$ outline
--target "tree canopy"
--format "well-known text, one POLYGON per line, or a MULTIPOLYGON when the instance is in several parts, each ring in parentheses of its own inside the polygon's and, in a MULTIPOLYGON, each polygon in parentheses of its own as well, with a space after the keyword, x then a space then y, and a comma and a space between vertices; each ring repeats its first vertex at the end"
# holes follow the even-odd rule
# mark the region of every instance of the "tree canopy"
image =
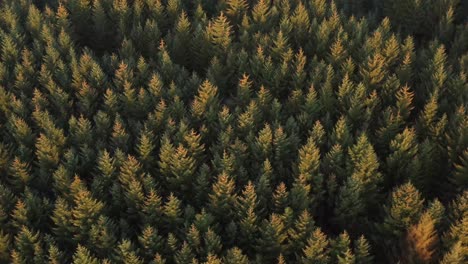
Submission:
POLYGON ((467 263, 468 252, 468 0, 356 0, 42 0, 2 0, 0 10, 0 263, 152 263, 156 264, 339 263, 467 263))

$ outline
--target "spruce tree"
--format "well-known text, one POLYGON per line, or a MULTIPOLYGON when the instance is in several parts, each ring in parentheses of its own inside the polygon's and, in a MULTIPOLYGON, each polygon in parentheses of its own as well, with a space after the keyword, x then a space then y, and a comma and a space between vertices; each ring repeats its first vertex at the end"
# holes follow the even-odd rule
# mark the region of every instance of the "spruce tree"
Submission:
POLYGON ((99 262, 99 260, 91 255, 88 249, 87 248, 80 245, 79 244, 74 255, 73 256, 73 264, 83 264, 87 263, 94 264, 98 264, 99 262))
POLYGON ((307 241, 307 246, 303 250, 303 256, 301 259, 301 263, 307 264, 312 263, 318 263, 323 264, 330 263, 329 248, 329 241, 327 237, 320 229, 321 228, 316 228, 307 241))
POLYGON ((406 239, 406 243, 403 255, 405 256, 404 258, 411 262, 431 262, 435 254, 435 249, 437 241, 438 243, 438 238, 435 230, 434 221, 429 214, 425 213, 421 217, 418 223, 410 227, 407 234, 406 239))

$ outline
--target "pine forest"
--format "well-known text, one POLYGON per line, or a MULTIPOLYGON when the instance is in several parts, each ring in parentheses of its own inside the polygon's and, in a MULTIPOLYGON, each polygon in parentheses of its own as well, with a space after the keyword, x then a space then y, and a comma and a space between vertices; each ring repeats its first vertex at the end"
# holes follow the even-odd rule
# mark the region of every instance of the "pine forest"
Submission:
POLYGON ((463 264, 468 263, 468 0, 0 0, 0 264, 144 264, 463 264))

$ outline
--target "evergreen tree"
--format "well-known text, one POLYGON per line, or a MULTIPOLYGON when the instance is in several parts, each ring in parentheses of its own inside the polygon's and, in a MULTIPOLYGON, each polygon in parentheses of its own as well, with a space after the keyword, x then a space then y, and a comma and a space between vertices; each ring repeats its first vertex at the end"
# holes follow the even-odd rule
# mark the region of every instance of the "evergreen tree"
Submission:
POLYGON ((164 214, 166 224, 171 228, 169 229, 175 229, 178 223, 181 223, 183 219, 181 218, 182 214, 181 209, 181 201, 175 196, 171 193, 168 198, 163 208, 163 216, 164 214))
POLYGON ((231 177, 225 173, 221 173, 217 178, 217 182, 212 185, 212 191, 209 195, 210 203, 210 207, 211 211, 221 219, 226 221, 232 217, 234 212, 233 210, 237 200, 237 196, 234 192, 235 184, 231 177))
POLYGON ((304 211, 295 222, 293 226, 288 231, 288 241, 289 239, 288 251, 297 252, 303 248, 306 244, 308 239, 308 235, 312 232, 314 226, 314 222, 311 216, 308 211, 304 211))
POLYGON ((255 187, 250 181, 245 188, 242 194, 238 199, 238 209, 240 221, 239 225, 240 229, 240 233, 242 234, 241 243, 247 246, 255 239, 258 227, 258 217, 256 211, 258 207, 258 203, 257 196, 255 192, 255 187))
POLYGON ((248 258, 244 255, 243 255, 241 250, 238 248, 232 248, 227 251, 224 261, 227 264, 235 264, 233 263, 245 264, 249 263, 248 258))
POLYGON ((218 91, 217 87, 212 84, 207 80, 199 87, 198 94, 192 104, 192 112, 194 116, 198 118, 205 117, 209 117, 217 112, 216 106, 218 105, 217 98, 218 91))
POLYGON ((271 3, 269 1, 261 0, 260 0, 253 6, 252 13, 252 20, 256 28, 251 30, 256 30, 260 29, 267 30, 269 25, 269 20, 271 15, 271 11, 269 3, 271 3))
POLYGON ((421 217, 418 223, 410 227, 407 234, 406 241, 407 245, 406 245, 404 254, 405 258, 410 262, 431 262, 435 254, 435 248, 438 241, 437 235, 435 229, 434 221, 429 214, 425 213, 421 217))
POLYGON ((80 245, 79 244, 74 255, 73 256, 73 264, 83 264, 87 263, 94 264, 98 264, 99 262, 97 258, 93 257, 90 253, 88 249, 80 245))
POLYGON ((144 254, 147 258, 145 259, 151 259, 158 253, 156 252, 161 252, 163 248, 163 238, 158 234, 158 230, 152 227, 153 226, 148 226, 143 229, 142 234, 138 237, 138 241, 141 246, 144 250, 144 254))
POLYGON ((323 264, 330 263, 329 248, 329 241, 326 235, 317 227, 308 239, 307 245, 303 250, 303 256, 300 263, 318 263, 323 264))
POLYGON ((458 263, 462 263, 465 259, 466 261, 466 253, 462 252, 464 251, 461 242, 458 242, 452 247, 450 251, 445 254, 441 262, 439 263, 443 264, 458 263))
POLYGON ((301 1, 300 1, 293 13, 290 19, 293 28, 294 38, 297 44, 298 43, 304 43, 305 37, 307 34, 309 30, 310 20, 308 13, 305 7, 302 3, 301 1))
POLYGON ((261 236, 258 238, 257 245, 257 251, 262 255, 258 256, 264 261, 274 261, 279 255, 283 250, 284 246, 284 242, 287 237, 285 230, 284 222, 278 215, 272 214, 267 221, 267 218, 263 221, 260 227, 260 232, 261 236))
POLYGON ((305 146, 300 149, 299 154, 298 170, 301 178, 302 176, 307 181, 312 183, 311 197, 308 199, 312 199, 312 204, 319 204, 322 198, 323 193, 323 176, 319 173, 320 159, 320 152, 312 138, 309 138, 305 146))
POLYGON ((179 264, 186 263, 191 263, 194 256, 190 248, 186 242, 184 242, 181 249, 178 251, 174 257, 175 261, 175 263, 179 264))
POLYGON ((227 16, 232 20, 234 25, 239 25, 241 21, 241 20, 248 8, 248 2, 245 0, 227 0, 226 3, 227 8, 226 11, 227 16))
POLYGON ((350 227, 349 223, 356 224, 358 220, 365 220, 363 212, 367 208, 372 208, 376 202, 378 189, 382 179, 381 180, 382 175, 378 171, 379 164, 375 153, 371 144, 369 143, 366 135, 361 135, 359 138, 357 143, 349 149, 350 160, 349 165, 352 171, 352 173, 347 179, 344 186, 340 190, 335 210, 337 217, 337 221, 342 224, 346 224, 350 227))
POLYGON ((92 249, 98 257, 105 257, 110 255, 116 243, 116 238, 115 231, 117 228, 113 221, 104 216, 100 216, 96 224, 91 227, 90 234, 90 242, 89 244, 93 246, 92 249))
POLYGON ((422 213, 424 200, 422 199, 421 195, 415 187, 411 183, 407 183, 403 185, 396 188, 392 193, 391 201, 390 206, 385 208, 387 213, 383 225, 388 233, 390 232, 398 236, 417 221, 422 213))
POLYGON ((73 227, 77 241, 87 241, 89 234, 93 224, 97 222, 99 215, 103 209, 104 205, 103 203, 91 197, 91 195, 88 191, 84 190, 79 190, 74 198, 74 202, 75 206, 71 209, 71 223, 73 227))
POLYGON ((183 192, 187 192, 190 186, 190 181, 195 171, 195 161, 188 152, 188 151, 183 145, 179 145, 176 149, 172 144, 167 137, 162 140, 160 152, 160 159, 159 163, 160 171, 166 178, 165 180, 174 188, 177 186, 182 186, 181 190, 183 190, 183 192))
POLYGON ((10 237, 2 231, 1 230, 0 237, 0 260, 2 263, 6 263, 8 262, 10 258, 9 254, 10 242, 10 237))
POLYGON ((173 56, 174 62, 183 66, 189 66, 190 58, 189 60, 190 54, 189 46, 183 45, 190 40, 191 36, 191 24, 189 20, 185 11, 182 11, 177 21, 175 28, 175 34, 172 46, 173 56))
POLYGON ((347 232, 345 231, 344 231, 336 238, 331 242, 331 246, 330 253, 333 260, 338 263, 354 263, 355 261, 355 257, 352 251, 351 250, 351 241, 349 236, 347 232))
POLYGON ((31 230, 25 226, 22 226, 18 233, 15 237, 14 244, 14 250, 11 255, 13 262, 22 263, 35 263, 43 261, 44 255, 42 241, 41 237, 39 232, 35 232, 31 230))
POLYGON ((130 241, 126 240, 123 240, 118 246, 116 250, 119 257, 119 261, 122 263, 129 264, 142 264, 143 262, 137 255, 133 250, 133 246, 130 241))
POLYGON ((414 161, 418 150, 414 130, 405 129, 404 131, 396 136, 395 139, 390 142, 390 148, 393 153, 388 156, 387 161, 388 171, 388 175, 392 175, 391 180, 392 183, 408 179, 401 179, 407 175, 416 174, 412 169, 412 164, 414 161))
POLYGON ((214 21, 208 24, 207 33, 209 38, 211 42, 215 47, 215 48, 219 49, 219 52, 225 52, 230 45, 232 40, 231 39, 231 33, 232 27, 229 23, 226 16, 222 12, 214 21))
POLYGON ((354 251, 356 262, 357 263, 361 264, 372 263, 373 259, 372 254, 371 256, 370 249, 371 249, 369 243, 365 238, 366 237, 362 236, 355 242, 354 249, 354 251))

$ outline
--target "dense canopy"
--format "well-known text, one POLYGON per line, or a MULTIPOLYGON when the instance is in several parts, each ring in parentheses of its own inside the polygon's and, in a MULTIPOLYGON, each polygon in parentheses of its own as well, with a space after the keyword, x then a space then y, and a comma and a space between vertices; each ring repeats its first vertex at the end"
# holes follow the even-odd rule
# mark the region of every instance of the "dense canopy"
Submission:
POLYGON ((468 262, 468 1, 458 0, 122 0, 0 0, 0 263, 153 264, 187 264, 308 263, 312 264, 429 263, 454 264, 468 262))

